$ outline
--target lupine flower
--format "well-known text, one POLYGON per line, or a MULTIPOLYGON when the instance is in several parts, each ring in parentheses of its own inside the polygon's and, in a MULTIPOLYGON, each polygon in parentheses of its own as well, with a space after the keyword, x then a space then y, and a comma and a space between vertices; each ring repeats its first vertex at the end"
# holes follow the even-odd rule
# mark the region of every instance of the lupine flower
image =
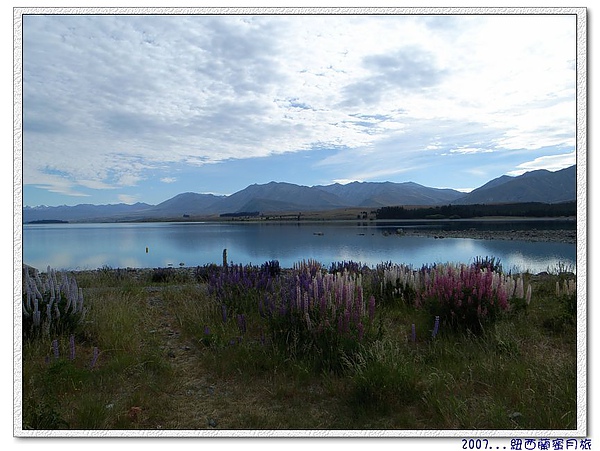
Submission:
POLYGON ((210 335, 210 328, 206 325, 205 324, 204 330, 204 334, 206 335, 210 335))
POLYGON ((74 335, 71 335, 70 338, 70 360, 74 360, 75 358, 75 339, 74 335))
POLYGON ((94 347, 93 350, 92 361, 91 359, 90 365, 90 369, 93 369, 95 366, 97 362, 99 355, 99 351, 97 347, 94 347))
POLYGON ((520 277, 517 279, 517 283, 515 295, 518 298, 523 299, 524 297, 524 292, 523 279, 524 278, 520 277))
POLYGON ((414 322, 411 327, 411 340, 414 344, 416 341, 416 328, 414 322))
POLYGON ((227 319, 227 308, 225 304, 223 304, 221 305, 221 309, 222 319, 223 323, 226 323, 227 319))
POLYGON ((241 334, 245 334, 246 332, 246 319, 244 314, 238 314, 237 317, 237 323, 241 334))
POLYGON ((71 328, 70 332, 73 326, 83 321, 85 310, 83 306, 83 291, 79 290, 79 309, 70 308, 70 304, 73 300, 70 287, 77 284, 74 278, 69 279, 66 273, 58 273, 49 267, 47 272, 42 279, 39 271, 24 271, 24 285, 25 289, 23 299, 23 336, 34 335, 40 333, 47 336, 62 329, 71 328))
POLYGON ((375 313, 375 298, 372 294, 369 299, 368 309, 369 319, 372 321, 374 319, 375 313))
POLYGON ((432 333, 432 338, 435 338, 438 332, 439 328, 439 324, 440 318, 439 316, 435 316, 435 320, 434 327, 432 333))
POLYGON ((362 323, 360 321, 357 325, 358 336, 358 340, 361 341, 362 341, 364 334, 364 327, 362 323))
POLYGON ((526 296, 526 301, 527 305, 529 305, 531 300, 532 290, 531 285, 529 284, 527 289, 526 296))
POLYGON ((58 359, 59 357, 59 352, 58 343, 58 339, 57 341, 56 339, 52 341, 52 347, 55 359, 58 359))

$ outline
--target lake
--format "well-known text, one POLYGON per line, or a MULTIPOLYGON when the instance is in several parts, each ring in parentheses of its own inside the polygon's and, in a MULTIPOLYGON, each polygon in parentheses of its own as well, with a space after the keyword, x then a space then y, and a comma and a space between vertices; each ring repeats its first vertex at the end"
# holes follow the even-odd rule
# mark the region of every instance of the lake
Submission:
MULTIPOLYGON (((431 237, 403 236, 392 233, 400 226, 413 227, 415 223, 343 222, 315 222, 297 223, 213 222, 195 223, 189 222, 94 224, 27 224, 23 226, 23 262, 44 271, 48 265, 55 269, 79 270, 99 268, 105 266, 116 268, 145 268, 175 266, 200 266, 212 263, 221 264, 223 249, 227 249, 229 263, 258 264, 277 259, 284 268, 302 260, 314 259, 328 266, 333 262, 353 260, 371 266, 388 261, 407 264, 419 267, 424 264, 453 262, 470 263, 476 257, 494 256, 501 261, 504 270, 540 272, 556 268, 559 263, 575 270, 577 261, 575 244, 456 238, 435 239, 431 237)), ((526 222, 517 223, 477 223, 477 227, 527 227, 526 222)))

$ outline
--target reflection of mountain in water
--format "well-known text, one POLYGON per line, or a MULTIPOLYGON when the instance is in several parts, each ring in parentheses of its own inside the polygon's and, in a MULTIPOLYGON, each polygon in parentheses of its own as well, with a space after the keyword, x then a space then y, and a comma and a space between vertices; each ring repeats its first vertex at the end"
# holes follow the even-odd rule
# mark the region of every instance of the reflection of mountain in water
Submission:
POLYGON ((507 270, 514 265, 525 266, 535 272, 544 271, 560 262, 574 266, 576 262, 576 245, 558 243, 463 239, 435 239, 431 237, 401 235, 385 236, 385 228, 372 224, 361 226, 351 223, 304 223, 300 224, 282 223, 162 223, 158 224, 119 224, 24 226, 23 262, 32 266, 44 268, 49 265, 57 269, 92 269, 106 265, 112 267, 164 267, 170 264, 178 266, 180 262, 188 266, 200 266, 211 263, 222 264, 222 249, 228 249, 229 262, 259 265, 269 260, 278 260, 283 267, 290 267, 301 260, 313 259, 327 266, 334 262, 351 260, 372 266, 385 262, 403 263, 419 267, 425 264, 452 262, 471 263, 475 257, 496 256, 507 270))

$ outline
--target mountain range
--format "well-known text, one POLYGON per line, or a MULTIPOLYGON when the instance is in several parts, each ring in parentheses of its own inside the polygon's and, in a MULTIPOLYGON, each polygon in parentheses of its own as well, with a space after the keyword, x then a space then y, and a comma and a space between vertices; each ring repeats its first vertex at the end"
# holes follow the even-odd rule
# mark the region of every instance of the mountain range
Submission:
POLYGON ((429 206, 455 204, 482 204, 528 202, 557 203, 576 200, 576 165, 558 171, 536 170, 514 177, 505 175, 492 180, 467 194, 456 190, 431 188, 412 182, 397 183, 389 182, 354 182, 347 184, 318 185, 311 187, 281 182, 272 182, 265 184, 254 184, 229 196, 218 196, 211 194, 183 193, 156 205, 142 203, 126 204, 59 206, 23 207, 23 222, 42 221, 125 221, 172 219, 184 217, 205 217, 244 212, 279 213, 321 211, 349 208, 378 208, 386 206, 429 206))

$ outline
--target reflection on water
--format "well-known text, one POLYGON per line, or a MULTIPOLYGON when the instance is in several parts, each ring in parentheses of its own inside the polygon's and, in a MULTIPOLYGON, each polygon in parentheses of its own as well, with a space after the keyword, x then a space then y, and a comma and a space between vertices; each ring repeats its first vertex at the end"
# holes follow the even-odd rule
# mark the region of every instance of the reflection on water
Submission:
POLYGON ((147 224, 73 224, 25 225, 23 231, 23 262, 43 270, 48 265, 57 269, 95 269, 103 266, 118 267, 160 267, 185 265, 194 266, 222 262, 222 250, 227 248, 230 262, 260 264, 270 260, 278 260, 283 267, 290 267, 299 260, 314 259, 328 266, 333 262, 348 260, 358 261, 371 266, 388 261, 408 264, 418 267, 425 264, 452 262, 472 262, 474 257, 494 256, 500 259, 505 270, 541 272, 561 263, 574 268, 576 264, 576 246, 572 244, 446 238, 442 240, 424 237, 402 236, 388 233, 391 226, 395 232, 399 225, 364 223, 151 223, 147 224))

